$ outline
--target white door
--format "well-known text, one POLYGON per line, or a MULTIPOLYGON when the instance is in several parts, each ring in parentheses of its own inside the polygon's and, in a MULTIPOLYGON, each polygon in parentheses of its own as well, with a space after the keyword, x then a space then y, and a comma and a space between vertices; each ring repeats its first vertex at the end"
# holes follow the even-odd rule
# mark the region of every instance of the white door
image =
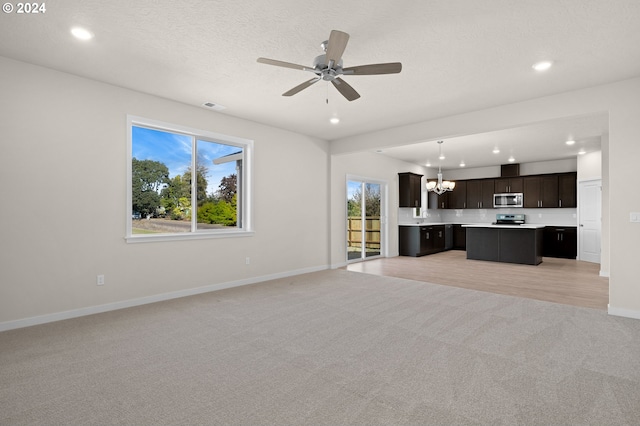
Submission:
POLYGON ((590 181, 584 181, 579 183, 579 200, 578 213, 579 224, 578 231, 579 250, 578 259, 581 260, 596 263, 600 263, 601 240, 601 180, 594 180, 590 181))

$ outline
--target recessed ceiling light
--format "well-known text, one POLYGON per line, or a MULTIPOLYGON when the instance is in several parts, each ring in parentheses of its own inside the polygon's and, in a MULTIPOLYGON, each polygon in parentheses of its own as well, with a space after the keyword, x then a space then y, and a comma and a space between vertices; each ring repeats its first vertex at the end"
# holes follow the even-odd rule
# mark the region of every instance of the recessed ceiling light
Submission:
POLYGON ((427 162, 425 166, 427 167, 431 167, 431 163, 429 162, 427 162))
POLYGON ((508 161, 511 162, 515 162, 515 158, 512 156, 510 157, 509 157, 508 161))
POLYGON ((552 65, 552 62, 550 61, 543 61, 536 63, 532 66, 534 70, 539 71, 545 71, 549 69, 552 65))
POLYGON ((495 154, 501 153, 500 152, 500 150, 498 148, 494 148, 492 152, 495 154))
POLYGON ((92 39, 94 36, 94 34, 88 30, 84 28, 78 27, 73 27, 71 30, 72 35, 78 39, 86 41, 92 39))
POLYGON ((341 120, 337 117, 333 117, 331 118, 330 119, 330 123, 336 125, 334 124, 338 124, 340 121, 341 120))
POLYGON ((567 140, 566 143, 568 145, 574 145, 575 143, 575 141, 573 140, 567 140))
POLYGON ((444 160, 446 157, 442 154, 440 154, 439 159, 440 160, 444 160))
POLYGON ((461 167, 465 167, 467 165, 463 162, 462 162, 458 165, 461 167))
POLYGON ((585 152, 582 148, 578 153, 579 155, 583 155, 586 154, 586 150, 585 152))

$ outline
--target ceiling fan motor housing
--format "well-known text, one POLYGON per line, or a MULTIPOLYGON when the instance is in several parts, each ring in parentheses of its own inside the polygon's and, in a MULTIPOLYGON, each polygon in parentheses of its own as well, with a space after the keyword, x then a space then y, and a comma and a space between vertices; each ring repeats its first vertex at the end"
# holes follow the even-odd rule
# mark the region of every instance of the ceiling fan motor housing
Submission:
POLYGON ((342 74, 342 67, 343 63, 342 58, 338 63, 338 64, 331 69, 328 68, 327 60, 325 54, 316 57, 313 62, 313 67, 315 70, 314 72, 323 80, 328 81, 332 81, 337 77, 342 74))

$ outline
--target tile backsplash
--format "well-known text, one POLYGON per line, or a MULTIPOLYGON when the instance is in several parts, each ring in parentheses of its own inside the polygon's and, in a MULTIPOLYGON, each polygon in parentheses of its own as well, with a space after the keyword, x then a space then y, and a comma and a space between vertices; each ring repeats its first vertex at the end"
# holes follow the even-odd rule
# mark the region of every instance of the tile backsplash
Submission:
POLYGON ((536 209, 516 208, 486 209, 426 209, 422 210, 422 217, 415 217, 415 209, 411 208, 398 208, 398 224, 433 223, 453 223, 460 224, 489 223, 494 222, 498 213, 511 214, 526 214, 526 223, 560 226, 577 226, 577 208, 571 208, 536 209))

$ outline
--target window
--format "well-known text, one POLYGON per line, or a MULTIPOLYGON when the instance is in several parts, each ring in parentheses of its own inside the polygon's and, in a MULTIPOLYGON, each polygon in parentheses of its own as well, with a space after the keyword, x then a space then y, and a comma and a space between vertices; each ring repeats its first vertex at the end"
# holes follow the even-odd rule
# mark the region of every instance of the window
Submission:
POLYGON ((154 241, 176 239, 250 235, 250 181, 252 141, 130 116, 128 120, 129 142, 127 234, 127 242, 154 241))

